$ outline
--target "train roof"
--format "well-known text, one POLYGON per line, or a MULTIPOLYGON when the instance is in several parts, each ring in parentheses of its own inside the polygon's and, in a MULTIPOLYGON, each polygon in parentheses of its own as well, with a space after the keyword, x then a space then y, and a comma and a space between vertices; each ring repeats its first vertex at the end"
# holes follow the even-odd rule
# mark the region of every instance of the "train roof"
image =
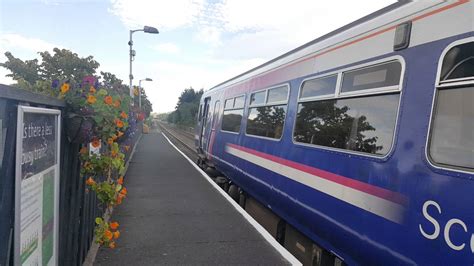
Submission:
POLYGON ((374 12, 359 19, 337 29, 313 40, 300 46, 285 53, 262 64, 238 75, 233 77, 210 88, 208 91, 213 90, 225 84, 235 80, 273 63, 288 56, 320 42, 330 38, 339 34, 354 27, 364 23, 399 8, 404 5, 408 3, 412 2, 412 0, 398 0, 398 1, 388 6, 374 12))

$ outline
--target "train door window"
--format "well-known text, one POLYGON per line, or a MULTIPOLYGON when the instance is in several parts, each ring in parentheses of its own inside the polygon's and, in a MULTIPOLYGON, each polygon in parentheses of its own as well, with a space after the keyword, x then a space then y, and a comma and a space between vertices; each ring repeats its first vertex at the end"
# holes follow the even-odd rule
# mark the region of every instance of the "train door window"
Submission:
POLYGON ((216 101, 214 109, 213 120, 212 125, 212 129, 214 130, 216 126, 219 115, 220 109, 220 101, 216 101))
POLYGON ((326 77, 313 79, 305 80, 301 88, 300 94, 300 98, 302 99, 315 97, 326 96, 334 96, 337 82, 337 75, 334 75, 326 77))
POLYGON ((343 73, 343 78, 341 90, 342 93, 347 93, 373 89, 381 90, 383 88, 391 89, 394 86, 398 86, 400 81, 401 69, 401 63, 397 61, 392 61, 392 62, 380 64, 375 66, 372 66, 352 71, 348 71, 343 73))
POLYGON ((391 61, 387 63, 378 64, 353 70, 344 71, 336 75, 310 81, 310 85, 303 83, 301 88, 293 136, 294 141, 298 143, 315 145, 332 149, 338 149, 379 156, 385 156, 390 152, 396 127, 401 89, 399 85, 402 74, 401 61, 391 61), (337 75, 341 75, 347 78, 342 80, 341 89, 337 90, 337 75), (333 96, 329 98, 328 93, 335 89, 333 96), (344 93, 343 87, 348 92, 353 92, 350 94, 344 93), (304 88, 311 88, 306 93, 304 88), (321 90, 324 94, 318 95, 321 90), (331 90, 325 88, 331 86, 331 90))
POLYGON ((202 117, 202 104, 200 104, 198 112, 198 121, 201 121, 202 117))
POLYGON ((259 94, 259 99, 263 99, 261 95, 266 95, 266 98, 264 102, 260 102, 252 104, 251 100, 247 122, 246 134, 251 135, 276 139, 280 139, 283 133, 284 123, 286 115, 289 89, 289 85, 286 85, 272 88, 252 94, 251 99, 258 98, 253 96, 259 94))
POLYGON ((243 115, 245 99, 244 95, 238 97, 234 97, 226 100, 225 102, 221 130, 224 131, 238 133, 240 130, 241 123, 243 115))
POLYGON ((449 50, 443 59, 440 75, 440 79, 436 90, 428 148, 428 153, 430 161, 439 166, 461 170, 474 171, 474 63, 474 42, 469 42, 454 47, 449 50))

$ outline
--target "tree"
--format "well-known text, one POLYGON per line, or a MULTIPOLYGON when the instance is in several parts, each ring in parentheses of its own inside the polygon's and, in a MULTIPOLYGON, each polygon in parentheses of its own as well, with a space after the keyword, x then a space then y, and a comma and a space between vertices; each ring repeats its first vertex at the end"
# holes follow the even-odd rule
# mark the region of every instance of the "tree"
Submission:
POLYGON ((23 61, 19 58, 15 58, 10 52, 6 52, 5 55, 8 60, 4 63, 0 63, 0 66, 6 68, 13 73, 5 75, 12 78, 17 81, 21 80, 22 82, 26 82, 31 85, 37 81, 41 79, 39 74, 40 70, 40 66, 37 59, 23 61))
POLYGON ((70 80, 76 84, 80 84, 85 76, 92 76, 96 73, 96 69, 101 65, 93 59, 93 56, 89 56, 84 58, 79 57, 77 54, 65 49, 54 48, 53 50, 54 54, 52 55, 47 51, 38 53, 42 56, 42 62, 40 66, 40 74, 44 80, 70 80))
POLYGON ((194 125, 196 118, 197 113, 199 109, 199 104, 201 97, 203 93, 203 89, 196 91, 191 87, 186 89, 181 93, 174 111, 168 115, 167 121, 171 123, 179 124, 183 125, 190 126, 194 125))
POLYGON ((6 52, 7 61, 0 64, 0 66, 7 69, 12 73, 5 75, 14 79, 17 83, 15 86, 32 91, 54 96, 57 95, 57 90, 51 88, 54 80, 68 80, 73 84, 80 84, 85 76, 93 76, 99 66, 98 62, 94 60, 92 56, 81 58, 77 54, 65 49, 53 48, 54 55, 46 51, 39 53, 41 57, 41 65, 37 59, 23 61, 13 56, 10 52, 6 52))

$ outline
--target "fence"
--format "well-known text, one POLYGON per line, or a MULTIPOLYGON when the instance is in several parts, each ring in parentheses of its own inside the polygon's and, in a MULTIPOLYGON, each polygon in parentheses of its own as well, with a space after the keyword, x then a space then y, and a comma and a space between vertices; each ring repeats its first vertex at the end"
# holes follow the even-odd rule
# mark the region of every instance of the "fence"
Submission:
MULTIPOLYGON (((97 200, 94 194, 86 191, 85 178, 80 176, 80 167, 79 154, 80 144, 70 143, 65 136, 65 130, 63 126, 61 137, 60 186, 59 209, 59 248, 58 253, 59 265, 81 265, 83 262, 92 243, 94 226, 94 218, 103 213, 97 206, 97 200)), ((12 264, 13 256, 13 243, 15 183, 15 161, 17 114, 17 108, 18 104, 40 107, 59 109, 63 114, 65 110, 65 102, 56 99, 0 84, 0 266, 12 264)), ((139 138, 140 132, 132 136, 132 147, 139 138)), ((130 157, 131 148, 130 152, 126 154, 126 158, 130 157)))

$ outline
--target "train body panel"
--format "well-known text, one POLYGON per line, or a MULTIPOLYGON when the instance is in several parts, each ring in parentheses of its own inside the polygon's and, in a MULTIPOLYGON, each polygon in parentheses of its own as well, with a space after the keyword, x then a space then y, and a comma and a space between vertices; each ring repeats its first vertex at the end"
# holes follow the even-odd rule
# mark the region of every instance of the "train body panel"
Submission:
MULTIPOLYGON (((395 10, 379 16, 320 42, 307 46, 269 64, 220 85, 204 93, 201 103, 196 134, 196 145, 209 162, 245 191, 317 243, 351 264, 432 264, 472 265, 474 260, 474 175, 471 169, 446 169, 430 162, 427 149, 435 96, 441 83, 438 77, 443 63, 443 57, 453 43, 474 43, 473 2, 462 1, 422 1, 405 4, 395 10), (390 95, 399 101, 382 99, 372 106, 380 109, 378 120, 394 119, 383 115, 390 107, 395 118, 391 133, 392 139, 381 137, 388 145, 372 153, 332 148, 295 141, 295 130, 298 124, 297 117, 308 101, 302 99, 302 84, 310 78, 323 78, 333 76, 336 84, 336 100, 361 99, 365 96, 390 95), (273 106, 285 106, 281 128, 275 137, 264 137, 248 134, 251 101, 259 101, 254 93, 265 90, 265 102, 269 97, 269 89, 289 88, 287 100, 273 106), (393 62, 400 65, 400 81, 386 90, 344 95, 337 90, 342 90, 343 76, 367 67, 385 65, 393 62), (408 48, 393 52, 393 47, 396 25, 411 20, 411 42, 408 48), (222 122, 224 113, 241 115, 240 127, 236 130, 222 122), (366 29, 372 24, 376 25, 372 31, 366 29)), ((358 118, 351 123, 361 123, 358 118)), ((349 110, 342 109, 350 116, 349 110)), ((474 135, 467 139, 473 141, 474 135)))

